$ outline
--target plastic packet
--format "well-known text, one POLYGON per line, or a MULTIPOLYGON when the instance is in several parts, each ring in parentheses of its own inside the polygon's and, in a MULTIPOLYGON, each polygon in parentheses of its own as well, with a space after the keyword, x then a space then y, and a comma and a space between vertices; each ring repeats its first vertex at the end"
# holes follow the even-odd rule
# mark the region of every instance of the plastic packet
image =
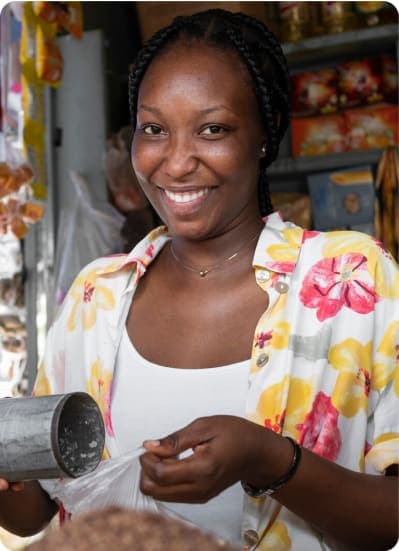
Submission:
POLYGON ((151 510, 158 513, 160 509, 154 499, 141 493, 139 486, 140 480, 140 466, 138 458, 145 450, 141 447, 120 456, 102 461, 93 472, 75 479, 61 479, 56 481, 41 481, 41 484, 53 499, 59 500, 70 514, 75 515, 94 510, 103 509, 113 505, 129 508, 151 510))
POLYGON ((73 202, 61 210, 58 234, 60 238, 57 245, 54 281, 55 279, 56 299, 57 306, 61 303, 76 276, 85 265, 97 258, 108 255, 122 252, 124 248, 124 240, 120 233, 124 218, 110 203, 95 203, 90 193, 89 187, 84 177, 74 171, 70 171, 70 175, 73 192, 73 202))

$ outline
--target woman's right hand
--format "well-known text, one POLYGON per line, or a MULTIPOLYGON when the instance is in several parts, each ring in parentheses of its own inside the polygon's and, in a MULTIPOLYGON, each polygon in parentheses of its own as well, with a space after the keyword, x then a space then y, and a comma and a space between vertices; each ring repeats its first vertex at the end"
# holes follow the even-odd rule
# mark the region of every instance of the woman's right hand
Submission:
POLYGON ((15 492, 18 492, 23 490, 25 485, 23 481, 13 482, 8 482, 7 480, 0 478, 0 492, 4 491, 11 490, 15 492))

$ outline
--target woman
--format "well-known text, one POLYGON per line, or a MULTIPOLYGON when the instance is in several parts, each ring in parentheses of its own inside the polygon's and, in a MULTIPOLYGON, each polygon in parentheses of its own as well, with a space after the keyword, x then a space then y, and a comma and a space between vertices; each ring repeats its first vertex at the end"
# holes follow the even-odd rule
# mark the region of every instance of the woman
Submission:
MULTIPOLYGON (((249 549, 388 549, 396 540, 397 475, 398 386, 396 349, 399 343, 399 274, 391 257, 373 239, 355 232, 312 233, 285 222, 271 208, 265 170, 277 156, 279 143, 288 125, 287 67, 278 42, 262 24, 245 15, 213 10, 178 19, 151 39, 139 55, 129 83, 133 128, 132 163, 141 186, 167 227, 156 229, 127 256, 102 258, 86 267, 76 279, 49 336, 46 356, 37 377, 36 394, 88 389, 102 407, 107 429, 107 452, 113 457, 143 443, 147 452, 141 456, 141 489, 174 513, 249 549)), ((32 531, 45 522, 56 509, 34 482, 22 490, 45 503, 29 526, 32 531)), ((0 502, 2 523, 13 530, 20 528, 0 502)), ((8 507, 22 501, 15 491, 1 497, 8 507)), ((23 507, 32 510, 27 495, 23 507)))

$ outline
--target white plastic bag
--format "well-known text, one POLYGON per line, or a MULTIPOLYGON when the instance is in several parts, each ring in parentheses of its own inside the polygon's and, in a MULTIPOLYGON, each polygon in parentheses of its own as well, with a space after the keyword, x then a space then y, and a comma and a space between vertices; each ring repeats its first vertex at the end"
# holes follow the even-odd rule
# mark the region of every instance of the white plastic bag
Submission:
POLYGON ((154 499, 141 493, 139 486, 140 476, 140 466, 138 457, 145 451, 140 448, 115 458, 102 461, 93 472, 75 479, 63 479, 55 481, 41 481, 41 485, 49 494, 51 498, 59 500, 63 505, 66 511, 74 515, 94 510, 102 509, 114 505, 129 508, 149 510, 160 513, 160 509, 154 499))
POLYGON ((121 235, 120 231, 125 219, 110 203, 94 203, 87 183, 83 177, 74 171, 70 171, 70 178, 74 193, 74 199, 71 206, 62 210, 59 224, 55 268, 56 303, 60 305, 74 279, 81 269, 92 260, 105 255, 122 252, 124 248, 124 240, 121 235))

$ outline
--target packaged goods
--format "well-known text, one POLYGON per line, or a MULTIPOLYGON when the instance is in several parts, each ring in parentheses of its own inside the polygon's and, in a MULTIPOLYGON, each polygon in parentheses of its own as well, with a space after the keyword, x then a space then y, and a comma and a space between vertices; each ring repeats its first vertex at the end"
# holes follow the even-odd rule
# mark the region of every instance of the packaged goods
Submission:
POLYGON ((341 152, 346 149, 345 142, 345 129, 343 115, 327 115, 318 117, 294 118, 291 123, 292 137, 292 153, 294 157, 341 152))
POLYGON ((398 104, 398 77, 397 62, 394 56, 384 55, 381 58, 381 63, 382 81, 383 87, 382 87, 384 98, 386 101, 398 104))
POLYGON ((352 8, 352 2, 344 1, 324 1, 320 3, 322 24, 325 33, 332 34, 339 33, 353 29, 356 27, 356 20, 352 8))
POLYGON ((335 68, 328 68, 317 71, 302 73, 292 77, 292 114, 295 116, 306 116, 315 115, 320 113, 324 114, 336 112, 338 108, 337 79, 337 74, 335 68))
POLYGON ((383 1, 355 1, 354 4, 356 10, 361 16, 362 23, 368 26, 372 26, 376 25, 380 23, 380 13, 387 3, 383 1))
POLYGON ((399 159, 397 151, 395 147, 388 147, 383 153, 378 165, 376 178, 377 204, 375 223, 375 234, 378 239, 382 241, 395 258, 399 261, 399 159))
POLYGON ((310 34, 310 18, 308 2, 294 1, 289 2, 279 2, 279 6, 281 29, 281 39, 286 42, 294 42, 304 38, 310 34))
POLYGON ((56 23, 58 27, 63 29, 70 33, 73 37, 78 39, 82 38, 83 29, 82 20, 82 8, 80 2, 40 1, 36 2, 32 2, 34 12, 40 19, 49 23, 56 23))
POLYGON ((60 48, 55 35, 50 32, 47 35, 44 25, 38 25, 36 35, 37 44, 36 69, 38 78, 42 81, 53 86, 58 87, 61 81, 63 72, 63 60, 60 48))
POLYGON ((353 61, 337 65, 339 100, 339 104, 342 109, 350 108, 356 106, 376 103, 383 100, 383 90, 382 83, 381 64, 379 58, 373 58, 365 60, 353 61))
POLYGON ((347 136, 347 146, 349 150, 359 150, 373 148, 384 148, 390 145, 398 144, 398 107, 393 105, 382 105, 378 106, 348 110, 344 113, 347 136))
POLYGON ((351 229, 355 226, 368 224, 372 227, 374 212, 374 200, 375 196, 373 175, 371 166, 366 165, 338 171, 316 173, 308 176, 308 183, 311 200, 314 226, 316 230, 351 229))

